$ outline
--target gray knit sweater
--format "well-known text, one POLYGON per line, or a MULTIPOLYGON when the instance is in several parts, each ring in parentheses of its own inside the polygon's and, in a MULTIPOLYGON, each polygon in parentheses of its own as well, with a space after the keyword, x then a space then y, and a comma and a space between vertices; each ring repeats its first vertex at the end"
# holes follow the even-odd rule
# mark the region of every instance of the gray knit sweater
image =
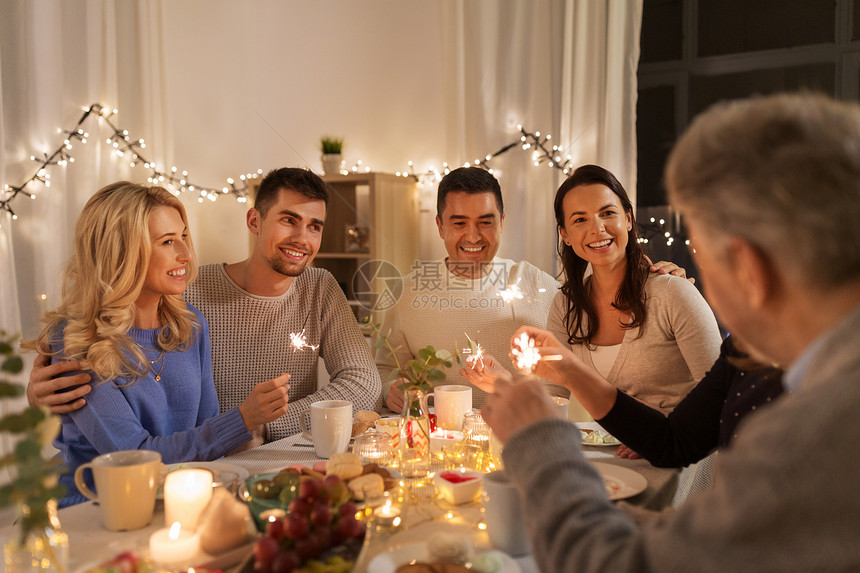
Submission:
POLYGON ((600 478, 580 452, 580 434, 571 424, 558 420, 539 421, 515 435, 504 448, 504 464, 520 488, 536 561, 543 573, 612 571, 617 572, 668 571, 725 572, 860 571, 860 456, 856 453, 860 437, 860 308, 826 334, 799 388, 769 407, 744 418, 744 431, 717 459, 715 487, 688 500, 681 508, 638 527, 606 498, 600 478))
POLYGON ((214 380, 221 412, 240 405, 256 384, 286 373, 291 374, 288 413, 266 426, 268 442, 300 432, 299 415, 313 402, 328 399, 340 399, 352 401, 354 409, 378 410, 381 406, 381 383, 367 344, 341 289, 332 275, 324 269, 309 267, 295 279, 286 293, 276 297, 256 296, 242 289, 228 277, 223 264, 201 266, 198 279, 187 287, 185 299, 198 308, 209 322, 211 341, 214 380), (293 350, 289 334, 303 329, 308 343, 319 349, 293 350), (318 355, 322 357, 332 380, 329 384, 317 390, 318 355))

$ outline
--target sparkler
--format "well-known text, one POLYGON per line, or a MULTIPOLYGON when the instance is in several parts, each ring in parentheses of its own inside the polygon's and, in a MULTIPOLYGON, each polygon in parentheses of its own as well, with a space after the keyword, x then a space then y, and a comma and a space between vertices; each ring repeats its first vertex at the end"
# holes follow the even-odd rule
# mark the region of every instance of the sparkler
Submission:
POLYGON ((294 351, 299 350, 303 350, 304 348, 308 348, 312 350, 316 350, 320 346, 314 346, 308 343, 305 336, 304 328, 301 332, 297 333, 294 332, 289 334, 290 342, 294 349, 294 351))
POLYGON ((315 351, 320 346, 314 346, 308 343, 305 334, 305 329, 310 313, 309 311, 304 321, 301 332, 293 332, 289 333, 290 342, 294 351, 301 350, 308 348, 315 351))
POLYGON ((514 340, 514 345, 511 352, 516 359, 516 367, 522 372, 530 375, 541 358, 540 352, 535 346, 535 341, 524 332, 514 340))
POLYGON ((525 374, 531 374, 539 361, 559 361, 563 359, 563 355, 555 354, 542 356, 539 350, 535 346, 535 341, 524 332, 513 341, 513 346, 511 352, 516 359, 516 367, 525 374))
POLYGON ((505 289, 497 292, 497 294, 507 303, 508 303, 516 299, 522 300, 524 296, 518 285, 519 281, 509 286, 505 289))
POLYGON ((467 364, 473 368, 475 368, 477 363, 480 363, 482 369, 484 368, 483 355, 483 348, 479 343, 475 343, 469 336, 467 333, 464 333, 469 341, 470 347, 463 349, 462 353, 471 355, 466 358, 467 364))
MULTIPOLYGON (((507 288, 502 290, 497 293, 503 300, 506 303, 511 303, 515 300, 521 300, 525 297, 519 286, 519 278, 516 281, 510 282, 507 288)), ((516 315, 514 305, 511 304, 512 317, 515 322, 516 320, 516 315)))

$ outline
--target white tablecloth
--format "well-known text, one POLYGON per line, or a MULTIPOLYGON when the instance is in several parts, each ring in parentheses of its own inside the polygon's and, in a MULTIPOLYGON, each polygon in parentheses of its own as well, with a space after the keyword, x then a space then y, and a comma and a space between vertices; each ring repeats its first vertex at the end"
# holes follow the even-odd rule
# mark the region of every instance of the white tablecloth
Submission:
MULTIPOLYGON (((77 572, 87 565, 91 566, 105 561, 124 551, 145 551, 150 535, 157 529, 164 527, 163 504, 159 500, 153 520, 148 527, 133 532, 108 532, 102 525, 98 506, 92 503, 86 503, 63 509, 58 513, 64 530, 69 536, 70 548, 70 572, 77 572)), ((321 459, 316 457, 312 445, 299 434, 250 450, 226 457, 218 461, 237 465, 246 469, 252 474, 278 470, 296 463, 302 463, 310 466, 321 459)), ((648 508, 659 509, 671 504, 678 482, 678 470, 654 468, 645 460, 623 460, 614 456, 615 448, 607 447, 585 447, 586 458, 604 463, 613 464, 635 470, 644 476, 648 482, 648 487, 644 492, 628 500, 636 505, 648 508)), ((532 558, 527 556, 515 559, 524 573, 536 573, 536 567, 532 558)), ((15 532, 13 527, 0 528, 0 539, 4 542, 15 532)), ((226 561, 236 561, 238 552, 227 556, 226 561)), ((243 550, 247 553, 250 549, 246 546, 243 550)))

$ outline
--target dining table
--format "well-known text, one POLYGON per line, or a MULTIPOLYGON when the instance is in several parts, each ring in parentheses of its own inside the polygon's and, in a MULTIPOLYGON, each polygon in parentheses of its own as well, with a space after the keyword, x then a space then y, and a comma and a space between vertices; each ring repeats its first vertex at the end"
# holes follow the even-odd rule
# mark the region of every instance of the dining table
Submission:
MULTIPOLYGON (((69 541, 69 573, 82 573, 128 550, 146 556, 150 536, 157 530, 165 527, 163 502, 158 500, 152 520, 148 526, 134 531, 111 532, 103 527, 98 505, 92 501, 60 509, 59 518, 69 541)), ((387 529, 383 534, 370 527, 354 571, 361 573, 367 570, 374 557, 391 549, 392 545, 426 537, 428 529, 443 524, 452 528, 462 528, 471 534, 478 547, 490 547, 483 523, 480 499, 462 506, 451 506, 430 491, 411 499, 415 510, 394 535, 387 529)), ((644 477, 647 484, 641 492, 627 498, 624 502, 640 508, 659 510, 671 505, 684 475, 680 469, 654 467, 644 459, 628 460, 615 456, 616 447, 583 445, 584 456, 592 462, 632 470, 644 477)), ((312 443, 300 433, 258 447, 223 457, 216 462, 243 468, 250 475, 277 471, 295 464, 311 466, 322 459, 317 457, 312 443)), ((250 557, 253 541, 252 536, 247 543, 220 556, 200 555, 198 569, 220 569, 225 572, 238 572, 250 557)), ((522 573, 537 573, 537 566, 530 553, 512 558, 522 573)), ((0 529, 0 538, 4 543, 15 530, 12 525, 0 529)))

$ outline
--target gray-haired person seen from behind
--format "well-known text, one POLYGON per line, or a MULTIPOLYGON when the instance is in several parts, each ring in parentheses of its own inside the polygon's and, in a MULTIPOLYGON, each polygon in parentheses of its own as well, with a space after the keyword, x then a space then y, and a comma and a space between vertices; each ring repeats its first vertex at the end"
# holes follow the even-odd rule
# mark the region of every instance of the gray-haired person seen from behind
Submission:
MULTIPOLYGON (((666 181, 672 205, 684 215, 706 296, 723 323, 765 359, 785 368, 784 384, 787 394, 770 407, 746 416, 743 431, 717 459, 714 487, 688 500, 682 507, 638 524, 608 501, 601 478, 581 454, 579 431, 569 423, 553 418, 538 383, 496 384, 497 393, 489 399, 483 415, 504 443, 504 464, 521 491, 535 557, 542 572, 639 571, 860 571, 860 460, 856 445, 860 440, 860 208, 860 107, 813 94, 772 96, 718 105, 697 118, 675 147, 667 164, 666 181)), ((559 361, 541 363, 544 368, 559 368, 573 374, 580 366, 570 354, 559 361)))

